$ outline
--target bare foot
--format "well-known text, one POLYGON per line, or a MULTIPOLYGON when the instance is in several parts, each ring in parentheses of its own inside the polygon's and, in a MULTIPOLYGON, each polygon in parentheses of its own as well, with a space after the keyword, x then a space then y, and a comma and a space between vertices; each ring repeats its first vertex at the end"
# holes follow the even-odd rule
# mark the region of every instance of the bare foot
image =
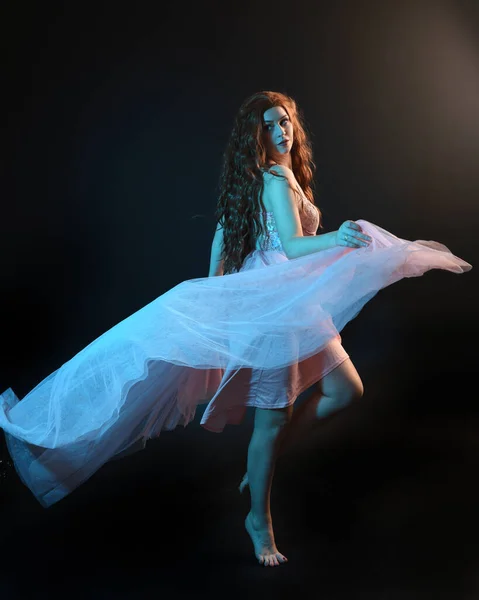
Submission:
POLYGON ((249 482, 247 473, 246 473, 243 478, 242 482, 240 484, 239 488, 240 493, 242 493, 245 487, 249 485, 249 482))
POLYGON ((250 536, 254 546, 255 555, 258 559, 259 563, 265 566, 278 566, 282 563, 288 562, 287 558, 279 552, 275 544, 273 530, 271 525, 264 528, 255 527, 254 519, 252 513, 249 512, 245 520, 245 526, 247 531, 250 536))

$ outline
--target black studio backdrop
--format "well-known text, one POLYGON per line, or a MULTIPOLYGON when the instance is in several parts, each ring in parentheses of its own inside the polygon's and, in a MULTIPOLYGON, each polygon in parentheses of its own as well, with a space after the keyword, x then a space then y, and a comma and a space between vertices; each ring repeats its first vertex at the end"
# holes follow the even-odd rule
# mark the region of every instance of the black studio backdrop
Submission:
MULTIPOLYGON (((429 48, 439 41, 442 48, 462 27, 465 38, 472 33, 477 16, 469 3, 314 3, 307 5, 239 3, 173 3, 161 6, 96 3, 93 10, 79 3, 38 3, 29 7, 12 2, 2 5, 5 72, 1 243, 0 348, 0 389, 13 388, 20 397, 102 333, 184 279, 207 276, 221 158, 237 108, 246 96, 259 89, 275 89, 291 94, 299 103, 312 138, 316 165, 316 201, 323 213, 325 231, 336 230, 345 219, 365 218, 406 239, 435 239, 475 266, 478 262, 476 201, 479 185, 471 160, 452 153, 432 154, 438 144, 443 94, 432 93, 435 54, 422 54, 421 40, 428 36, 429 48), (435 119, 426 118, 435 106, 435 119)), ((404 414, 476 414, 474 397, 464 389, 477 371, 475 341, 478 335, 476 270, 462 276, 432 271, 419 280, 404 280, 380 293, 343 332, 343 342, 369 390, 404 414)), ((462 156, 470 158, 478 130, 462 124, 472 134, 462 156)), ((448 87, 462 97, 461 82, 455 78, 448 87)), ((465 112, 448 108, 451 122, 465 112)), ((442 80, 458 71, 444 66, 442 80)))
POLYGON ((236 491, 246 466, 253 411, 240 427, 227 427, 220 437, 200 428, 201 409, 190 426, 163 433, 141 452, 109 462, 62 502, 45 511, 16 475, 0 433, 1 598, 37 598, 70 597, 93 598, 157 596, 212 598, 233 586, 242 598, 268 597, 258 578, 267 577, 271 597, 282 598, 289 584, 296 594, 315 588, 324 599, 389 598, 467 600, 477 597, 477 571, 479 428, 477 402, 478 274, 479 27, 477 3, 428 0, 260 3, 244 2, 105 3, 3 2, 0 8, 3 118, 0 241, 0 393, 11 387, 19 398, 107 330, 184 280, 207 276, 221 161, 236 111, 247 95, 264 88, 291 93, 302 109, 314 149, 316 204, 322 209, 325 231, 335 230, 347 219, 366 219, 405 239, 439 240, 474 267, 462 276, 432 270, 419 279, 405 279, 379 292, 340 334, 365 386, 362 400, 331 421, 300 455, 278 465, 271 500, 278 546, 290 559, 287 572, 258 571, 244 523, 249 497, 236 491))

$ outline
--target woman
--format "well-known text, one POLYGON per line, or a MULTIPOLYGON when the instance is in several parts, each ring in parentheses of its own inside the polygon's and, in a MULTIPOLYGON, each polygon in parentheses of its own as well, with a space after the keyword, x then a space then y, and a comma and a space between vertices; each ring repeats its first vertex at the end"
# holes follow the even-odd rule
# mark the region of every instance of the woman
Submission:
MULTIPOLYGON (((311 187, 314 166, 310 145, 294 100, 280 93, 260 92, 247 99, 239 111, 225 156, 219 200, 216 215, 219 223, 212 246, 210 276, 247 269, 259 268, 272 262, 300 256, 339 245, 354 248, 367 247, 372 238, 362 233, 360 225, 348 220, 336 231, 312 239, 320 223, 321 212, 315 207, 311 187)), ((315 356, 287 369, 282 378, 277 376, 269 386, 267 398, 271 405, 264 408, 264 401, 255 410, 254 430, 248 450, 248 471, 240 487, 241 491, 249 482, 251 495, 251 509, 246 519, 246 528, 252 539, 257 557, 261 564, 274 566, 287 560, 275 547, 270 508, 270 493, 275 462, 282 439, 282 450, 313 421, 332 413, 363 394, 362 382, 338 335, 326 348, 315 356), (293 414, 293 401, 311 382, 312 377, 316 381, 313 395, 293 414)))
POLYGON ((260 563, 273 566, 287 559, 275 547, 269 504, 271 481, 280 441, 290 442, 294 435, 316 419, 334 412, 363 393, 362 381, 341 345, 340 331, 380 289, 404 277, 419 276, 434 267, 461 274, 473 267, 436 242, 403 240, 366 221, 345 221, 337 231, 315 236, 321 214, 313 204, 311 151, 293 100, 279 93, 263 92, 250 97, 240 109, 226 153, 217 212, 219 226, 212 247, 210 275, 219 275, 184 281, 111 328, 56 370, 19 401, 11 388, 0 395, 0 426, 4 429, 8 447, 19 476, 45 508, 65 497, 108 461, 143 448, 148 440, 193 420, 198 404, 208 403, 200 424, 209 431, 222 432, 226 424, 241 424, 248 406, 256 407, 254 431, 248 451, 248 471, 252 505, 245 523, 260 563), (292 406, 299 392, 314 384, 317 388, 313 398, 292 415, 292 406))

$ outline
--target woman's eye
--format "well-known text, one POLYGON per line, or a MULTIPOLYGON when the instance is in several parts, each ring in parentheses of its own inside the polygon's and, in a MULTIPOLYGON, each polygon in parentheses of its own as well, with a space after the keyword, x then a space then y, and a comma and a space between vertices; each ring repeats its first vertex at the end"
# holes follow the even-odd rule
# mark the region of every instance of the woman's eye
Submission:
MULTIPOLYGON (((280 123, 282 126, 286 126, 284 125, 290 122, 289 121, 288 119, 285 119, 280 122, 280 123)), ((273 127, 272 124, 268 124, 263 127, 267 130, 269 130, 273 127)))

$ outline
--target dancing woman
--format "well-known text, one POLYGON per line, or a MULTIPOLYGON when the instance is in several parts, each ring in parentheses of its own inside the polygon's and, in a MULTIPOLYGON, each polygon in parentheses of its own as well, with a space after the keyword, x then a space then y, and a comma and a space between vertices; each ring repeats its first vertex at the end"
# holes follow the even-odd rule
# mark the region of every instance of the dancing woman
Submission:
MULTIPOLYGON (((337 246, 356 248, 367 247, 372 240, 355 221, 345 221, 337 231, 316 235, 317 228, 321 227, 321 213, 314 203, 312 184, 314 169, 311 147, 294 99, 279 93, 267 91, 255 94, 246 100, 239 111, 224 158, 220 195, 216 214, 218 226, 213 240, 209 276, 216 276, 241 270, 259 268, 276 260, 290 259, 337 246)), ((248 449, 248 471, 240 487, 241 491, 249 483, 251 495, 251 509, 246 518, 246 528, 252 539, 257 557, 261 564, 274 566, 288 559, 275 546, 270 507, 270 495, 275 464, 280 446, 282 451, 307 429, 311 422, 334 412, 363 395, 363 385, 359 375, 337 336, 313 359, 300 362, 294 370, 289 367, 282 378, 277 376, 268 382, 268 393, 263 392, 255 409, 254 430, 248 449), (301 407, 293 412, 294 401, 304 386, 304 381, 314 379, 315 391, 301 407)))
POLYGON ((248 449, 247 472, 241 487, 250 482, 251 508, 245 521, 260 565, 275 566, 288 559, 275 546, 270 507, 270 492, 276 458, 293 440, 317 420, 333 414, 364 393, 362 382, 341 342, 340 331, 379 290, 405 277, 419 277, 432 268, 462 273, 473 267, 436 241, 407 241, 365 220, 346 220, 336 231, 315 235, 321 224, 321 211, 315 206, 312 191, 313 165, 310 145, 293 98, 270 91, 255 94, 242 103, 226 150, 216 214, 218 223, 212 246, 209 276, 181 282, 98 337, 43 380, 20 401, 11 388, 0 394, 0 423, 18 475, 45 508, 68 495, 108 461, 144 448, 147 441, 181 425, 185 427, 193 420, 198 405, 207 404, 200 423, 206 430, 221 433, 227 424, 241 424, 248 407, 255 407, 254 431, 248 449), (310 399, 293 412, 296 396, 314 384, 315 390, 310 399))

